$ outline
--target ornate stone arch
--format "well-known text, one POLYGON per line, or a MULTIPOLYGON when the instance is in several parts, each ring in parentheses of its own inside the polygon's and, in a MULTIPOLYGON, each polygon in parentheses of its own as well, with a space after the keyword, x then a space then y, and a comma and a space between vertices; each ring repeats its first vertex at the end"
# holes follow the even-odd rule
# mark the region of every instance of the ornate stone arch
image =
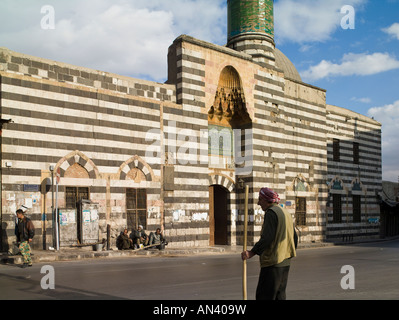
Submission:
POLYGON ((147 182, 155 181, 155 177, 154 173, 152 169, 143 159, 136 155, 135 155, 121 165, 118 171, 117 176, 121 180, 125 180, 129 179, 132 174, 132 172, 136 170, 140 170, 143 174, 147 182))
POLYGON ((344 182, 339 176, 335 176, 330 182, 328 186, 329 190, 329 191, 334 190, 343 191, 347 191, 347 189, 344 182))
POLYGON ((80 151, 77 150, 70 153, 64 157, 59 160, 55 167, 55 172, 60 168, 61 177, 64 177, 67 170, 76 165, 80 166, 87 171, 87 178, 93 179, 97 179, 100 175, 99 171, 97 167, 92 160, 80 151))
POLYGON ((308 183, 306 179, 302 174, 298 174, 294 179, 292 182, 290 190, 297 192, 312 192, 310 184, 308 183))
POLYGON ((365 190, 365 188, 359 178, 354 178, 351 183, 351 188, 349 188, 353 191, 361 191, 365 190))
POLYGON ((219 185, 225 187, 230 193, 234 191, 235 187, 235 183, 234 180, 227 176, 223 174, 219 173, 211 173, 209 176, 209 185, 219 185))

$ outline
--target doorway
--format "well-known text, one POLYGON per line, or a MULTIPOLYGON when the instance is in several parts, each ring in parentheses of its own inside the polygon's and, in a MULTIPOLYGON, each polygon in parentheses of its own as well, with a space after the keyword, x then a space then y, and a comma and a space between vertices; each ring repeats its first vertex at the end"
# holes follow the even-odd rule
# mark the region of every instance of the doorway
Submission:
POLYGON ((88 187, 66 187, 65 192, 66 205, 66 209, 75 209, 75 220, 72 224, 70 221, 69 226, 60 226, 61 233, 64 233, 62 241, 67 238, 67 240, 70 236, 73 240, 74 236, 73 233, 75 233, 77 239, 80 244, 84 243, 83 242, 83 225, 84 221, 82 215, 82 201, 90 199, 90 191, 88 187))
POLYGON ((210 246, 219 245, 228 245, 228 223, 229 201, 229 192, 225 188, 221 186, 215 185, 209 187, 210 214, 209 216, 210 228, 210 246))

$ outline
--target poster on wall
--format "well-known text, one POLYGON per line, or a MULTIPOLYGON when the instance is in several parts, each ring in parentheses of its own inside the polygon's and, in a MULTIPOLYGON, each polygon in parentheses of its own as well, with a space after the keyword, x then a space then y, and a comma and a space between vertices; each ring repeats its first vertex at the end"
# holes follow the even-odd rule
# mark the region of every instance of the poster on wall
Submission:
POLYGON ((64 210, 59 210, 59 222, 61 226, 65 226, 70 225, 76 223, 76 213, 74 209, 70 210, 66 210, 66 209, 64 210))
POLYGON ((98 220, 99 219, 98 215, 98 211, 96 209, 92 209, 90 212, 90 218, 92 222, 94 222, 98 220))
POLYGON ((83 210, 83 222, 91 222, 91 211, 89 210, 83 210))
POLYGON ((59 211, 59 217, 60 225, 63 226, 69 225, 68 224, 68 215, 65 211, 65 213, 61 211, 59 211))

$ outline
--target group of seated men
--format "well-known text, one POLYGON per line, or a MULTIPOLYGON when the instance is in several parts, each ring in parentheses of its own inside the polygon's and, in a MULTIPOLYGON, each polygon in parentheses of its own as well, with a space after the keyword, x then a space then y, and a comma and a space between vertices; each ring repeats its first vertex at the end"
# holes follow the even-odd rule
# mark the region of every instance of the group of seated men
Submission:
POLYGON ((116 243, 119 250, 127 250, 131 249, 133 250, 137 249, 144 248, 154 247, 160 250, 163 250, 167 244, 167 243, 162 233, 160 228, 157 228, 155 233, 151 232, 149 237, 145 232, 142 226, 140 224, 137 229, 132 231, 130 235, 128 233, 128 229, 124 229, 119 236, 116 243))

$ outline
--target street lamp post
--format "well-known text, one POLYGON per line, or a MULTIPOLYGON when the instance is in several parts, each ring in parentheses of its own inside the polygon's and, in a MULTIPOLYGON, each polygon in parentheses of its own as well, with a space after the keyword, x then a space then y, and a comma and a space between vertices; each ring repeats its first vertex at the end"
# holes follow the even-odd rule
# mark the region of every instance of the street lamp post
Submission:
POLYGON ((55 236, 55 224, 56 226, 55 220, 56 222, 55 216, 54 197, 54 165, 50 165, 49 169, 51 173, 51 182, 52 200, 52 204, 51 208, 52 214, 53 230, 52 235, 53 233, 53 245, 54 249, 56 247, 55 242, 56 237, 55 236))

